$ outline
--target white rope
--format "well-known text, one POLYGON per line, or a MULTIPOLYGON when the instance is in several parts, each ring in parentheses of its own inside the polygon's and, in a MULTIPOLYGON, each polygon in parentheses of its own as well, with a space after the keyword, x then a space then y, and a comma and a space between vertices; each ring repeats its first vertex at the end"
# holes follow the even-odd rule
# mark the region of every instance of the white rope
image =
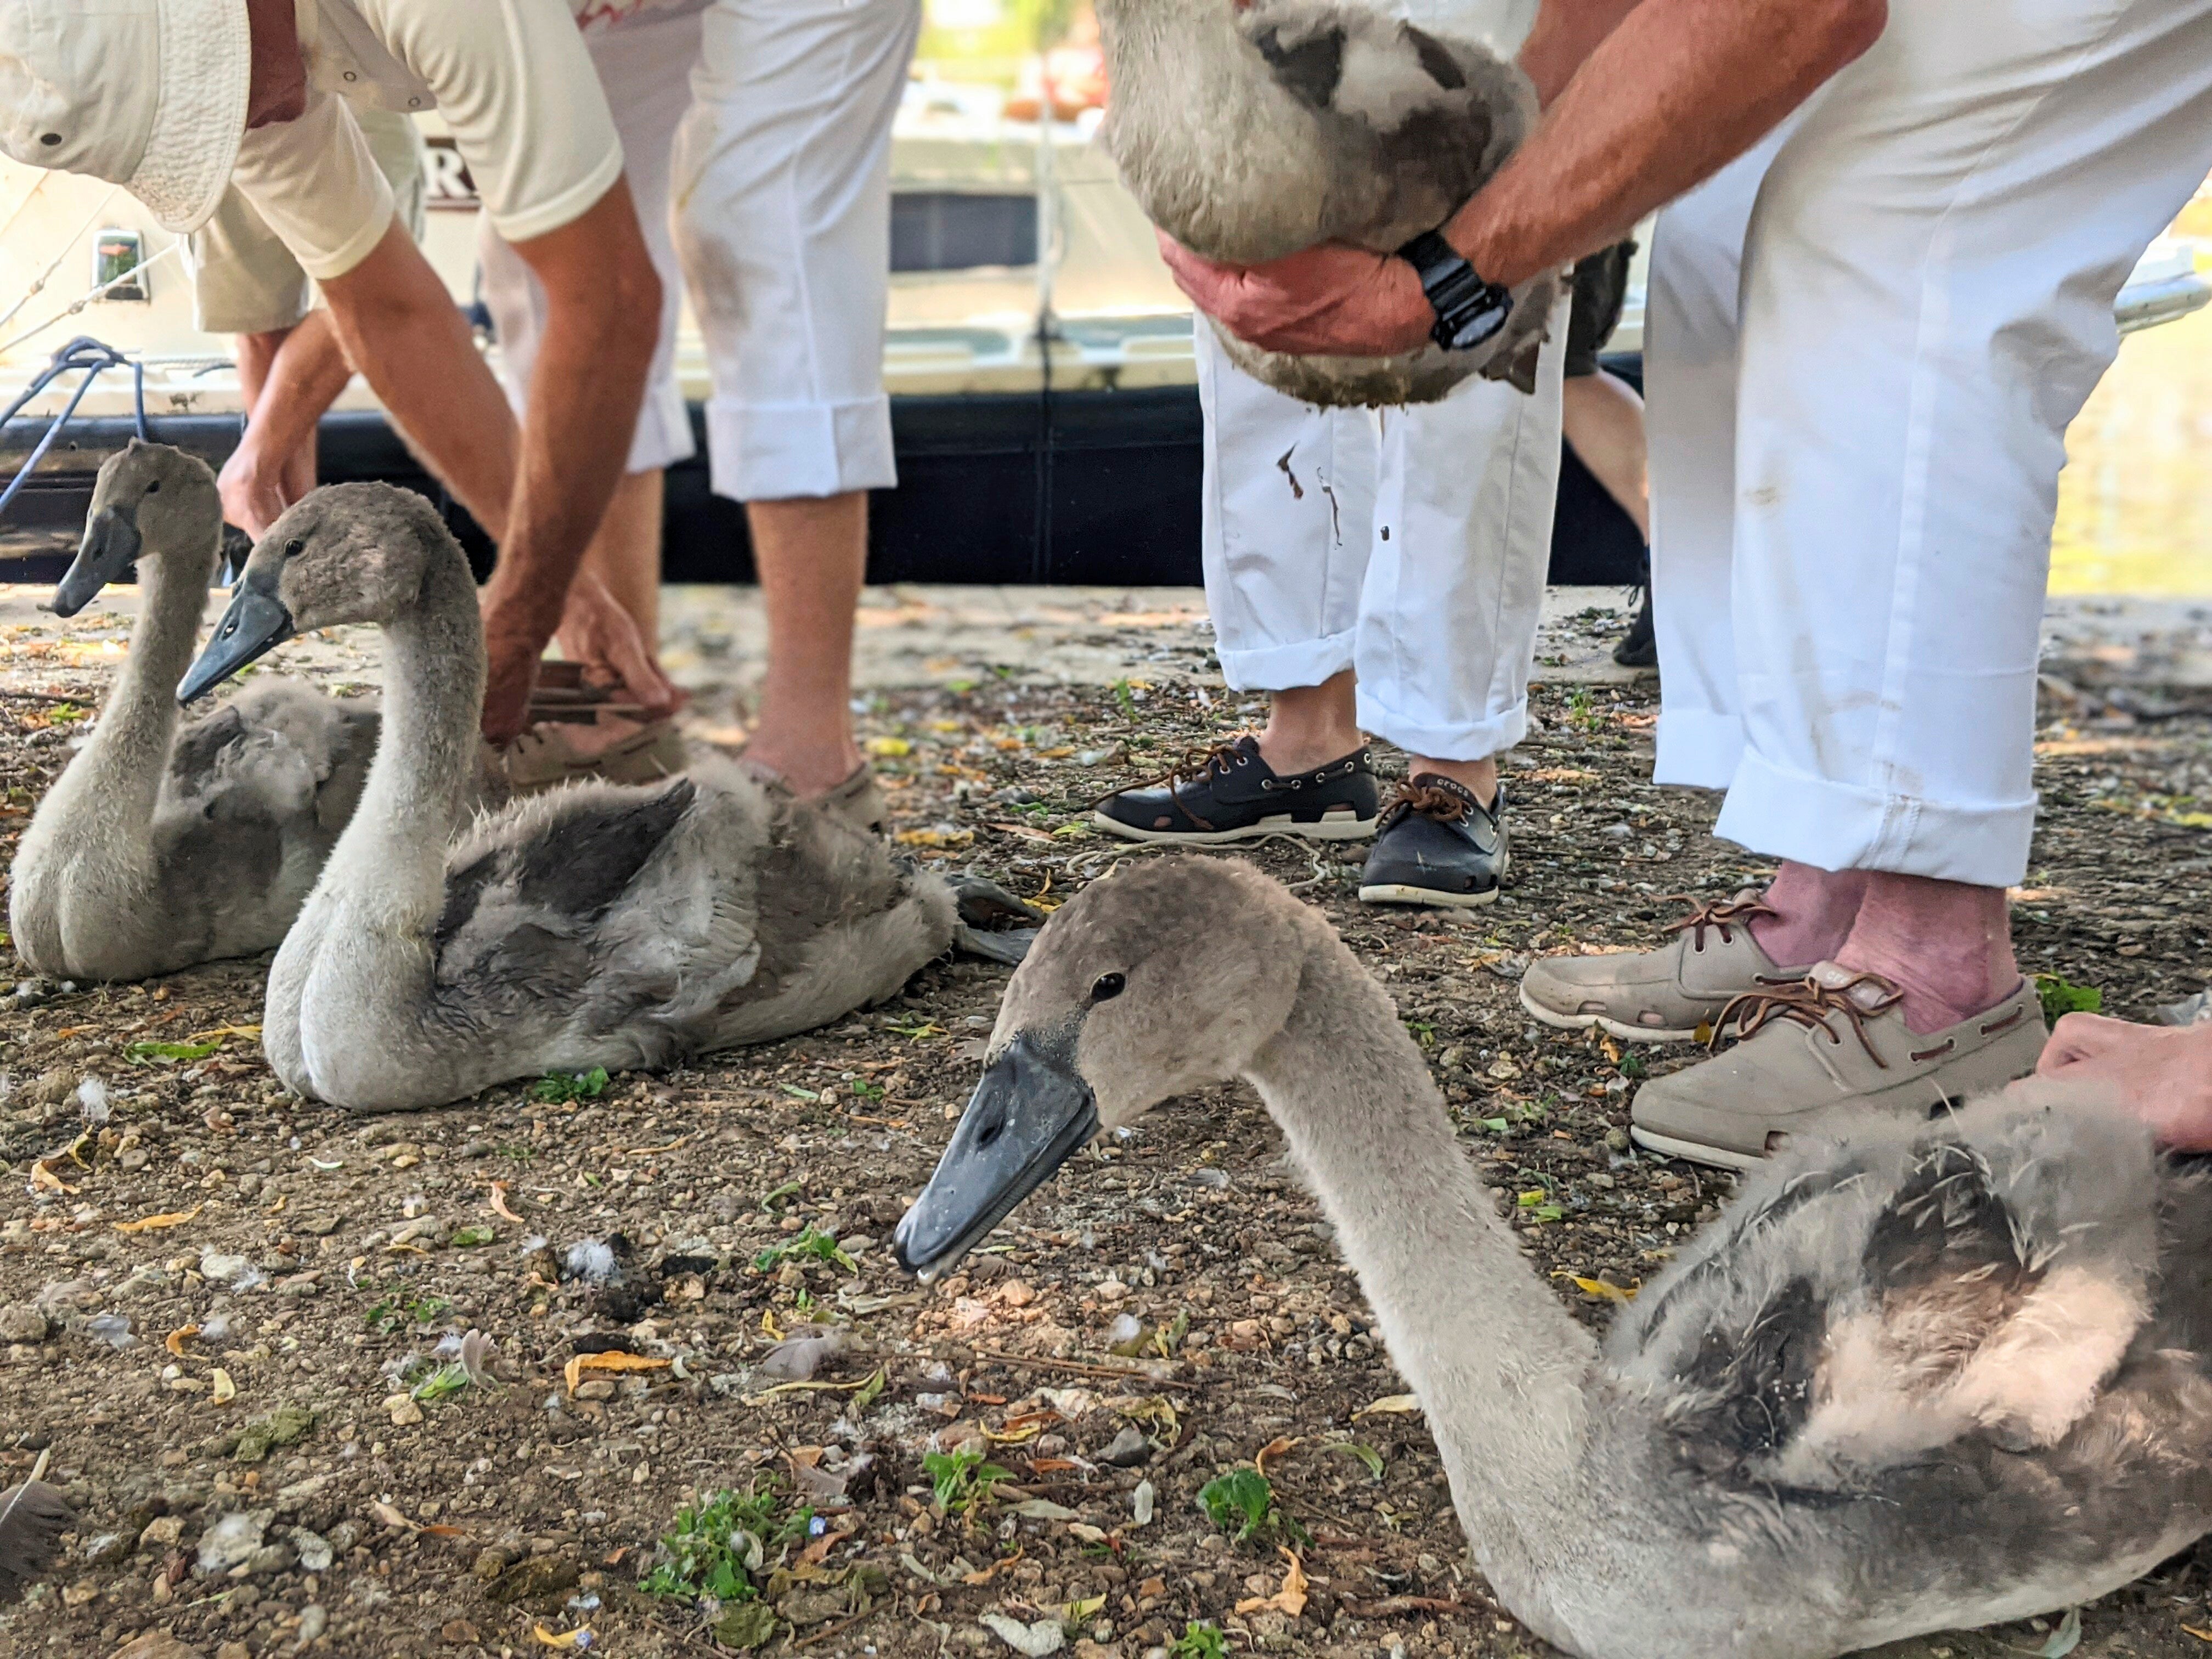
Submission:
MULTIPOLYGON (((75 250, 83 236, 106 212, 108 206, 121 187, 112 187, 74 234, 64 242, 60 252, 16 302, 0 316, 0 327, 4 327, 41 291, 60 265, 75 250)), ((35 188, 17 210, 18 213, 38 193, 35 188)))
POLYGON ((185 245, 180 237, 137 264, 88 291, 55 316, 0 344, 0 357, 76 313, 114 288, 122 285, 185 245))

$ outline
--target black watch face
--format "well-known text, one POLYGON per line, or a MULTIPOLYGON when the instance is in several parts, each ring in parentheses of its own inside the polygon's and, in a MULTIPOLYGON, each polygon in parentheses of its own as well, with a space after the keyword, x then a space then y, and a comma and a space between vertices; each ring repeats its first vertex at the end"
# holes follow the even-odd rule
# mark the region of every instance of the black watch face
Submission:
POLYGON ((1450 350, 1470 350, 1491 339, 1503 327, 1511 311, 1510 297, 1500 295, 1471 316, 1455 319, 1435 331, 1439 344, 1450 350))

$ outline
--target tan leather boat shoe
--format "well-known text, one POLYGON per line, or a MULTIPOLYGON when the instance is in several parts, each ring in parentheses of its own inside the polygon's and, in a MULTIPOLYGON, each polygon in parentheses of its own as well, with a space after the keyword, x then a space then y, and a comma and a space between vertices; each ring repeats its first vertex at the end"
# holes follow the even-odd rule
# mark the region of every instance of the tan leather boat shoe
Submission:
POLYGON ((1655 951, 1595 956, 1559 956, 1539 958, 1528 967, 1521 983, 1520 999, 1528 1012, 1545 1024, 1565 1030, 1597 1027, 1622 1040, 1655 1042, 1692 1040, 1701 1026, 1711 1027, 1731 1001, 1741 995, 1803 980, 1814 964, 1778 965, 1760 948, 1746 924, 1755 915, 1776 914, 1748 888, 1728 900, 1706 902, 1667 928, 1677 937, 1655 951))

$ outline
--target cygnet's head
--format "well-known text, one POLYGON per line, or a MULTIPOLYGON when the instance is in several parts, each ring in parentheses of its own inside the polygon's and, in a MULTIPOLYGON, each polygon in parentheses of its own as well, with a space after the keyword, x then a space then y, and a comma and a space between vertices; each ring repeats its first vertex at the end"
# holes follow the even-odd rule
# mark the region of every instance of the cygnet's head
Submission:
POLYGON ((319 488, 282 514, 256 544, 216 632, 178 690, 179 701, 189 703, 294 635, 350 623, 389 623, 417 603, 430 562, 443 552, 460 556, 434 506, 417 494, 384 483, 351 483, 319 488))
POLYGON ((910 1271, 931 1278, 958 1260, 1094 1135, 1127 1124, 1161 1101, 1240 1074, 1288 1017, 1299 985, 1312 920, 1291 895, 1248 864, 1201 858, 1174 858, 1123 870, 1091 886, 1053 915, 1009 984, 980 1082, 928 1186, 896 1229, 896 1257, 910 1271))
POLYGON ((74 616, 110 582, 127 579, 138 558, 166 556, 203 562, 211 574, 222 531, 222 510, 214 473, 201 459, 176 447, 135 440, 101 465, 78 552, 56 590, 52 608, 60 617, 74 616))

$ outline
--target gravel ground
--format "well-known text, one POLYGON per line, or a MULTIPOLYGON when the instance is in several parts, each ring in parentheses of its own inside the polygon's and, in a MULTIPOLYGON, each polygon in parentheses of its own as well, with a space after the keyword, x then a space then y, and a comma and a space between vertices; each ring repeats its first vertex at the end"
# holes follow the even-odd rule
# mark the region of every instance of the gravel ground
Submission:
MULTIPOLYGON (((953 1277, 923 1291, 895 1271, 887 1243, 970 1088, 1005 970, 962 961, 925 969, 898 1000, 829 1030, 668 1074, 505 1088, 434 1114, 353 1120, 286 1097, 258 1056, 258 963, 86 990, 27 981, 0 1006, 0 1486, 46 1455, 82 1516, 55 1580, 0 1618, 0 1655, 252 1656, 705 1655, 743 1649, 896 1658, 1066 1650, 1083 1659, 1233 1654, 1500 1656, 1549 1652, 1494 1606, 1469 1565, 1432 1446, 1267 1116, 1241 1088, 1176 1103, 1123 1140, 1083 1153, 953 1277), (711 1584, 714 1565, 665 1548, 682 1509, 721 1490, 743 1493, 759 1549, 716 1600, 653 1591, 711 1584), (1261 1464, 1274 1510, 1241 1543, 1208 1520, 1200 1488, 1261 1464), (838 1331, 814 1349, 770 1351, 810 1323, 838 1331)), ((1714 1174, 1629 1153, 1625 1129, 1640 1056, 1529 1023, 1514 983, 1533 954, 1646 943, 1681 893, 1725 894, 1761 871, 1708 836, 1710 801, 1644 784, 1656 704, 1650 686, 1543 690, 1540 729, 1510 764, 1517 880, 1498 907, 1464 917, 1363 910, 1339 852, 1271 843, 1249 855, 1322 905, 1391 992, 1445 1087, 1470 1158, 1511 1194, 1531 1255, 1583 1318, 1599 1325, 1728 1194, 1714 1174)), ((2054 685, 2040 747, 2047 817, 2019 917, 2023 966, 2102 990, 2108 1010, 2139 1017, 2197 988, 2212 963, 2212 713, 2187 698, 2116 703, 2054 685)), ((907 845, 1054 904, 1127 852, 1084 828, 1088 800, 1253 719, 1256 708, 1186 683, 1059 688, 982 680, 875 699, 864 722, 907 845)), ((2189 1555, 2081 1614, 2081 1655, 2196 1655, 2212 1644, 2211 1560, 2189 1555)), ((41 694, 0 694, 0 821, 10 844, 98 690, 104 662, 85 657, 41 694)), ((1923 1659, 2067 1651, 2068 1630, 2023 1626, 1902 1648, 1923 1659)))

